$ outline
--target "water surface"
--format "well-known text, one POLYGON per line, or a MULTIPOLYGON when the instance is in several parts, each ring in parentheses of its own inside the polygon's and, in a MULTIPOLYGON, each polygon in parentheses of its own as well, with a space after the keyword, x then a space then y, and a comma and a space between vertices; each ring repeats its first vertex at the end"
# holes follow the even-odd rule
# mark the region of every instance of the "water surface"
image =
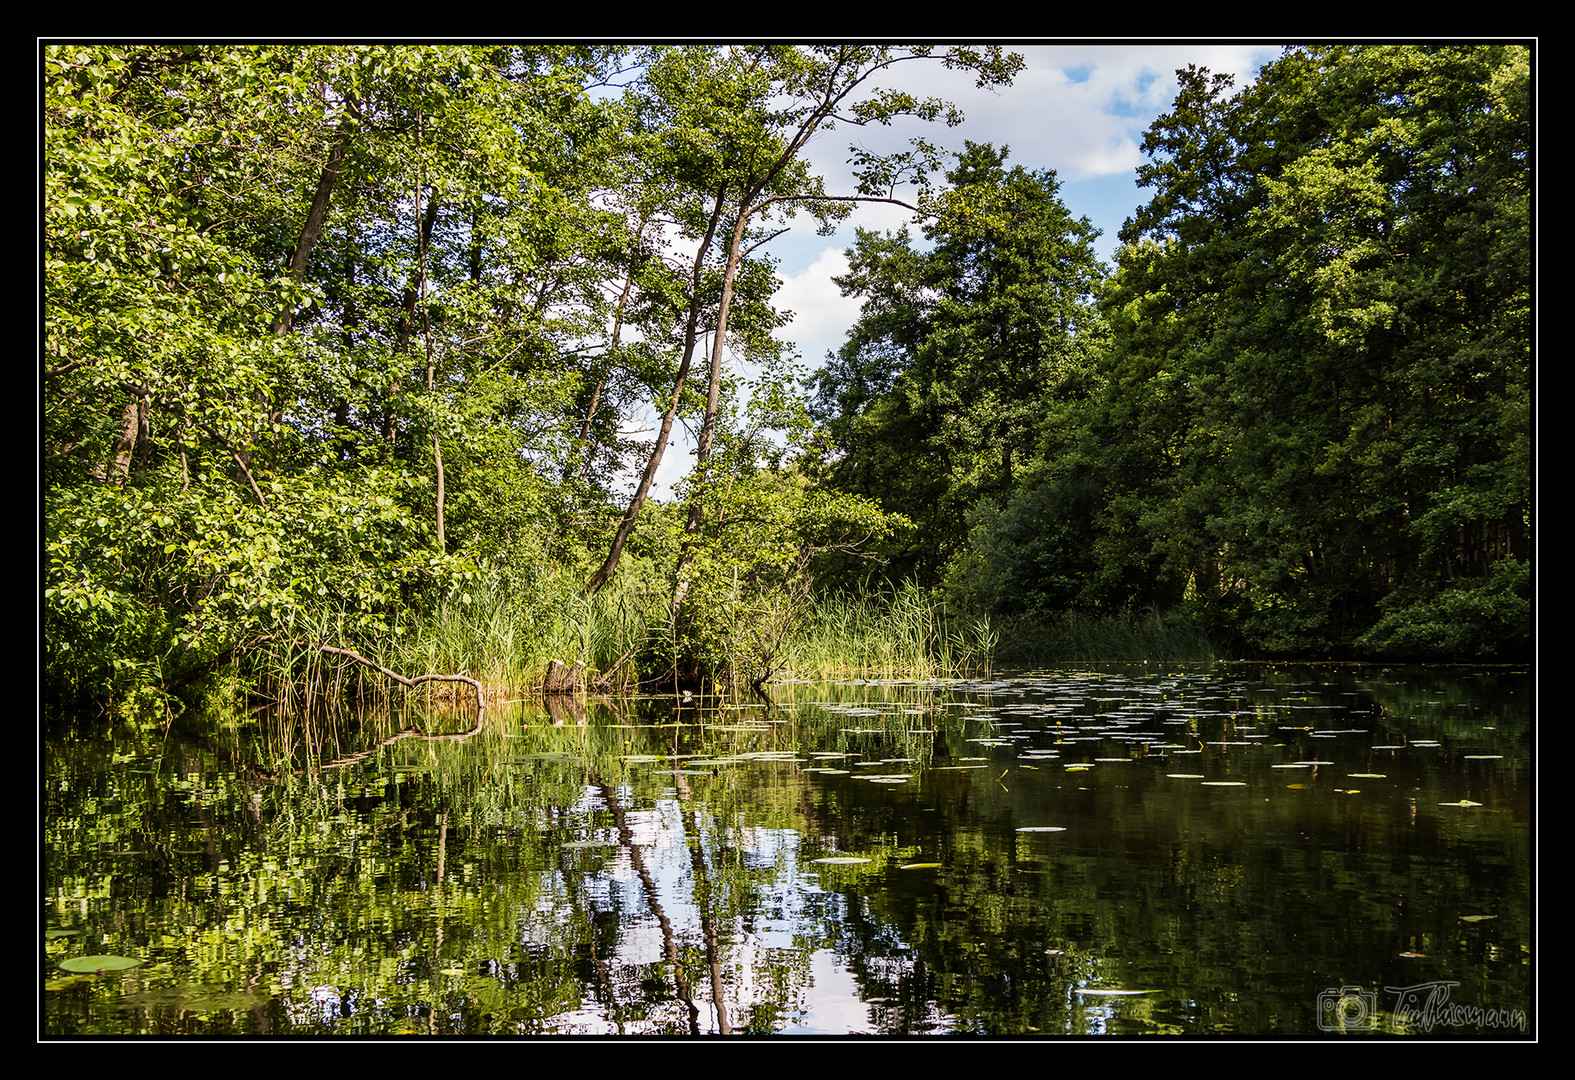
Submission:
POLYGON ((1531 681, 1522 672, 1212 667, 1158 669, 1104 666, 967 681, 775 685, 771 702, 652 699, 569 701, 497 711, 468 739, 381 741, 413 720, 429 731, 464 732, 467 716, 182 722, 166 736, 86 720, 46 733, 44 783, 44 1030, 46 1034, 990 1034, 1295 1034, 1315 1038, 1392 1033, 1518 1037, 1532 1033, 1531 681), (141 962, 125 972, 66 975, 56 965, 82 955, 123 955, 141 962))

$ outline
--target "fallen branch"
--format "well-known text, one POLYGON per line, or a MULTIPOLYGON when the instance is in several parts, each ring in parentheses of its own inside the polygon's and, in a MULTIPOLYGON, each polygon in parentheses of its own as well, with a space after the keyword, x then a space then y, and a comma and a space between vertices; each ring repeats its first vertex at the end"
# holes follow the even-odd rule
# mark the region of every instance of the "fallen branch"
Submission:
POLYGON ((318 651, 344 656, 373 669, 404 686, 412 688, 421 683, 429 681, 460 682, 470 684, 476 692, 478 709, 477 716, 478 728, 484 711, 485 703, 483 689, 479 681, 464 675, 453 675, 431 674, 408 678, 351 650, 324 644, 316 644, 318 651))

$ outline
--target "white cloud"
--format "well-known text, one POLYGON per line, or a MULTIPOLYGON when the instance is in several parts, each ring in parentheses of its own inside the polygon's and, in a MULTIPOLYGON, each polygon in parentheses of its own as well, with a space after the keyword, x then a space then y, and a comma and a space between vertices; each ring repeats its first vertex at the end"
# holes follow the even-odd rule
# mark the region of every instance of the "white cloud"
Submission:
POLYGON ((828 349, 834 350, 840 345, 846 331, 859 317, 860 300, 856 297, 844 297, 831 278, 847 273, 848 265, 845 249, 826 246, 815 260, 800 272, 785 277, 776 297, 776 304, 795 313, 792 321, 778 333, 781 338, 797 343, 803 360, 817 366, 828 349))

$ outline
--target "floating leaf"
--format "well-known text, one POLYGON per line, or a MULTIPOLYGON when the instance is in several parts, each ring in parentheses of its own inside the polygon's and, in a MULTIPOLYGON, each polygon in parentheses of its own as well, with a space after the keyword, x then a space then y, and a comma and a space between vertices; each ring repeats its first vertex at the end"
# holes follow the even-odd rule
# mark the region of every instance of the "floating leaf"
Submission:
POLYGON ((1488 754, 1482 755, 1465 755, 1465 760, 1500 760, 1504 755, 1488 754))
POLYGON ((1474 807, 1478 807, 1482 805, 1481 803, 1463 799, 1457 802, 1449 802, 1441 803, 1438 805, 1445 806, 1474 807))
POLYGON ((1080 988, 1076 992, 1084 995, 1107 996, 1130 996, 1148 994, 1157 992, 1149 990, 1101 989, 1080 988))
POLYGON ((1016 830, 1018 832, 1041 833, 1053 833, 1067 831, 1066 827, 1041 826, 1035 827, 1023 827, 1016 830))
POLYGON ((1494 919, 1498 916, 1491 915, 1466 915, 1460 917, 1462 921, 1472 922, 1476 922, 1494 919))
POLYGON ((1247 786, 1245 782, 1235 781, 1205 781, 1202 786, 1247 786))
POLYGON ((824 864, 843 865, 869 863, 873 860, 864 858, 841 856, 843 857, 827 857, 811 860, 815 863, 824 864))
POLYGON ((97 955, 71 958, 64 961, 59 965, 60 969, 69 972, 103 972, 124 970, 140 965, 142 961, 128 957, 107 955, 97 955))
POLYGON ((1203 779, 1205 774, 1167 774, 1170 778, 1185 779, 1203 779))
POLYGON ((1351 773, 1347 776, 1354 778, 1385 778, 1387 774, 1367 773, 1351 773))
POLYGON ((898 867, 899 870, 930 869, 935 868, 939 868, 943 865, 937 862, 926 862, 924 863, 911 863, 898 867))

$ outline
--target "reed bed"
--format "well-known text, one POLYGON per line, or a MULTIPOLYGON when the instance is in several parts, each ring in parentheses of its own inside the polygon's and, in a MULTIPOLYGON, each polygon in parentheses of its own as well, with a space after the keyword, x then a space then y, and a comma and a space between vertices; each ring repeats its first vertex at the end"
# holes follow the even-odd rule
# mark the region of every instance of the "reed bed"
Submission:
MULTIPOLYGON (((640 679, 653 676, 667 654, 668 612, 666 593, 655 583, 630 578, 586 597, 577 578, 563 573, 537 582, 526 596, 510 590, 500 579, 485 577, 429 614, 370 640, 345 642, 331 613, 267 646, 261 682, 265 693, 283 712, 316 707, 393 708, 406 699, 392 681, 344 658, 323 654, 315 644, 343 644, 408 677, 437 673, 466 675, 484 684, 489 701, 515 700, 540 694, 554 660, 567 689, 632 689, 640 679)), ((1199 626, 1187 618, 1152 611, 1101 617, 1070 614, 1046 620, 1015 619, 998 623, 949 612, 940 594, 909 583, 855 593, 802 598, 775 656, 775 677, 798 679, 929 679, 989 674, 995 665, 1034 666, 1104 660, 1214 660, 1217 651, 1199 626)), ((734 670, 748 670, 735 658, 734 670)))
POLYGON ((812 601, 786 651, 788 660, 784 673, 799 678, 894 677, 923 678, 974 674, 990 670, 999 638, 988 621, 950 617, 938 596, 909 582, 867 594, 825 596, 812 601))

